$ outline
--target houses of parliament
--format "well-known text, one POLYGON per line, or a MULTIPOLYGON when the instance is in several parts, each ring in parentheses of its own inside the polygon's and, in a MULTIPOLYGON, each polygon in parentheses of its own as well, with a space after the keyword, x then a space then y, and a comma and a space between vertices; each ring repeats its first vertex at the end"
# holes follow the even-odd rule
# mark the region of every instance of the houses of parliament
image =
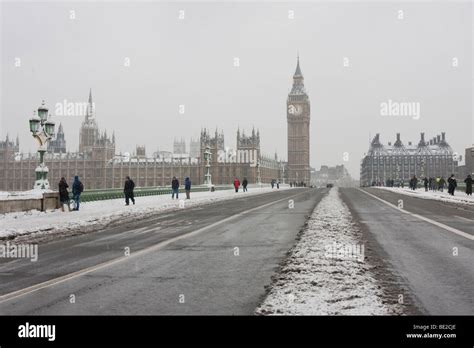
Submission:
MULTIPOLYGON (((49 170, 48 178, 53 188, 62 176, 69 181, 78 174, 86 189, 98 189, 121 188, 126 176, 132 177, 138 187, 168 186, 174 176, 182 180, 188 175, 194 184, 203 184, 206 167, 204 153, 207 148, 211 152, 210 169, 213 184, 231 184, 236 177, 242 180, 245 176, 250 183, 256 183, 259 175, 261 183, 268 183, 275 179, 281 182, 295 182, 309 184, 310 177, 309 154, 309 130, 310 108, 309 99, 304 89, 303 80, 298 57, 297 67, 293 77, 293 85, 287 99, 288 144, 288 163, 278 159, 278 155, 268 156, 261 153, 260 144, 260 132, 253 129, 248 136, 239 129, 236 134, 236 150, 252 152, 257 154, 258 166, 251 166, 247 163, 218 162, 218 152, 226 150, 223 132, 211 132, 206 129, 202 129, 198 140, 191 140, 188 152, 183 140, 175 141, 173 152, 159 151, 147 156, 145 147, 138 145, 134 154, 117 154, 115 134, 109 136, 106 131, 101 132, 97 123, 91 91, 89 95, 87 110, 79 131, 79 148, 77 152, 66 152, 66 137, 61 123, 54 140, 50 141, 45 159, 45 163, 49 170)), ((39 157, 37 153, 31 154, 21 153, 18 137, 14 142, 7 134, 5 141, 0 141, 0 191, 22 191, 32 189, 35 178, 35 169, 38 165, 39 157)))

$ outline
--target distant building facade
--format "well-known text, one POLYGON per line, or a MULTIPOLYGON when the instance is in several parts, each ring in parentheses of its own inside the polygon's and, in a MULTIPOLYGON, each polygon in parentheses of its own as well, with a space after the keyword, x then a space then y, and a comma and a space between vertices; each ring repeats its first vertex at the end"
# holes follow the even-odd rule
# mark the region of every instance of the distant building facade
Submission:
MULTIPOLYGON (((11 168, 11 162, 18 158, 17 157, 19 152, 19 140, 17 136, 16 142, 11 140, 8 134, 7 135, 5 141, 0 141, 0 188, 0 192, 2 190, 2 186, 5 187, 6 186, 1 184, 14 179, 14 175, 20 173, 15 173, 11 168)), ((33 189, 33 184, 30 182, 30 189, 33 189)), ((3 188, 4 192, 7 189, 3 188)))
POLYGON ((181 138, 180 140, 176 140, 175 138, 173 145, 173 153, 176 154, 186 154, 186 145, 185 140, 181 138))
POLYGON ((200 141, 199 139, 195 140, 194 138, 191 138, 189 148, 189 156, 192 158, 196 158, 200 156, 200 141))
POLYGON ((312 171, 311 184, 317 187, 325 186, 328 184, 333 184, 337 186, 343 187, 354 186, 354 181, 350 175, 348 171, 344 165, 337 165, 333 167, 330 167, 326 165, 322 165, 319 171, 312 171))
POLYGON ((146 147, 144 146, 138 146, 137 144, 136 149, 136 156, 140 158, 146 158, 146 147))
MULTIPOLYGON (((458 166, 458 170, 459 176, 460 178, 464 178, 468 175, 470 175, 474 178, 474 146, 472 146, 465 149, 464 160, 464 164, 458 166)), ((459 156, 460 160, 462 159, 462 156, 459 156)))
POLYGON ((474 175, 474 146, 470 147, 465 149, 465 158, 464 156, 465 162, 465 169, 464 173, 467 177, 468 174, 472 176, 474 175))
POLYGON ((48 147, 47 151, 53 153, 66 153, 66 143, 65 136, 62 124, 60 124, 58 128, 58 132, 56 133, 56 137, 48 143, 48 147))
MULTIPOLYGON (((144 146, 137 146, 135 154, 115 154, 115 135, 109 137, 106 131, 100 132, 95 115, 92 93, 90 91, 87 111, 79 131, 79 152, 65 152, 65 140, 55 144, 45 156, 45 162, 49 170, 48 177, 52 188, 55 188, 61 177, 65 177, 69 183, 75 175, 79 175, 86 189, 122 188, 126 176, 131 176, 138 187, 169 186, 173 175, 183 180, 188 175, 194 184, 204 184, 204 152, 208 146, 211 152, 211 174, 213 184, 231 184, 236 176, 241 180, 246 177, 249 183, 255 183, 259 172, 261 182, 268 183, 273 179, 285 181, 285 163, 270 156, 262 155, 260 149, 260 133, 253 130, 251 136, 240 135, 240 129, 237 133, 236 150, 254 150, 258 155, 258 166, 251 167, 248 163, 219 162, 218 151, 226 151, 223 132, 211 134, 207 129, 201 131, 197 156, 191 156, 185 153, 177 154, 167 151, 158 151, 148 158, 144 146)), ((39 159, 37 153, 29 154, 20 153, 18 138, 15 143, 7 137, 5 141, 0 141, 0 191, 22 191, 32 189, 35 178, 35 172, 39 159)), ((193 145, 194 154, 196 154, 196 141, 193 145)), ((182 143, 175 150, 183 150, 182 143)))
POLYGON ((410 142, 404 144, 401 139, 400 133, 397 133, 396 140, 393 144, 390 141, 386 146, 381 143, 379 134, 376 135, 371 142, 368 152, 361 161, 360 178, 360 186, 384 185, 387 180, 402 181, 406 184, 415 174, 418 178, 427 177, 442 177, 446 178, 453 174, 458 175, 458 162, 456 156, 450 146, 446 141, 445 133, 444 132, 427 141, 423 132, 417 144, 410 142))

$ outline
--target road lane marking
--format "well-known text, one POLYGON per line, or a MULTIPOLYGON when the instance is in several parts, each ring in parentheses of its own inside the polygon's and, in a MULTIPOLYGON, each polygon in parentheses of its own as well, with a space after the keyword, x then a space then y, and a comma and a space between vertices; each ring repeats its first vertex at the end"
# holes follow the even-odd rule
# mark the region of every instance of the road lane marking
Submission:
POLYGON ((284 198, 261 205, 233 215, 197 230, 180 235, 138 251, 132 253, 128 256, 124 256, 114 259, 80 270, 68 274, 40 283, 21 289, 5 294, 0 296, 0 304, 5 302, 37 291, 49 287, 74 279, 81 276, 119 263, 134 258, 141 256, 150 252, 158 250, 166 246, 179 240, 194 236, 202 232, 249 213, 292 198, 300 195, 309 193, 310 191, 305 190, 294 195, 288 196, 284 198))
POLYGON ((473 221, 474 223, 474 220, 460 216, 454 216, 458 218, 472 223, 473 221))
POLYGON ((456 234, 470 240, 474 240, 474 236, 467 233, 446 225, 438 222, 417 214, 413 213, 410 212, 404 209, 402 209, 395 205, 378 197, 359 188, 358 189, 358 190, 374 198, 399 211, 407 214, 417 218, 434 225, 448 231, 456 234))

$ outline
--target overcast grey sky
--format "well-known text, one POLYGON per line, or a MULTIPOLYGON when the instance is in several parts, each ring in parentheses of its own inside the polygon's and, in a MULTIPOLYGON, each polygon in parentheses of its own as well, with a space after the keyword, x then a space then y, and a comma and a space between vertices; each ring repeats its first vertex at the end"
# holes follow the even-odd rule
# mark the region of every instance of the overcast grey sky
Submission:
MULTIPOLYGON (((271 156, 275 151, 286 160, 286 100, 292 81, 298 50, 306 86, 311 102, 311 166, 318 168, 323 164, 334 165, 344 163, 355 178, 359 177, 360 160, 368 148, 369 134, 381 133, 382 142, 393 141, 397 132, 402 133, 402 140, 417 142, 423 130, 429 139, 444 130, 454 150, 463 153, 465 148, 473 143, 472 94, 472 4, 468 2, 443 3, 310 2, 290 3, 254 2, 238 3, 204 2, 158 3, 154 2, 20 3, 2 2, 0 136, 19 134, 21 151, 36 151, 36 145, 28 130, 28 119, 44 98, 54 114, 54 105, 64 101, 85 102, 92 87, 100 130, 115 131, 118 151, 133 151, 136 144, 146 145, 148 155, 157 149, 171 150, 174 137, 198 138, 201 127, 224 129, 226 145, 234 148, 237 126, 250 132, 253 125, 260 129, 262 150, 271 156), (380 115, 380 103, 390 100, 421 103, 420 119, 380 115), (349 152, 349 161, 343 162, 343 152, 349 152), (234 67, 234 57, 239 57, 240 67, 234 67), (185 114, 179 114, 180 104, 185 104, 185 114), (343 67, 344 56, 349 59, 349 67, 343 67), (130 67, 123 66, 127 56, 130 60, 130 67), (459 66, 453 67, 453 58, 457 58, 459 66), (180 10, 184 10, 184 19, 179 19, 180 10), (294 11, 294 19, 289 18, 289 11, 294 11), (75 10, 75 19, 71 19, 71 10, 75 10), (22 66, 15 66, 18 57, 22 66)), ((54 116, 55 121, 64 125, 68 150, 77 151, 81 116, 54 116)))

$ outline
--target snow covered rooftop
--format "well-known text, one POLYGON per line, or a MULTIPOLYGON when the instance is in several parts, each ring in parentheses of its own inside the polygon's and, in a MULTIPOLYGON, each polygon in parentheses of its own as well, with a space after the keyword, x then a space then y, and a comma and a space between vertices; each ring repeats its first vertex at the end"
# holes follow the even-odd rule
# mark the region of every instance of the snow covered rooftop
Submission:
POLYGON ((397 155, 401 156, 420 155, 426 156, 433 155, 451 156, 453 153, 452 149, 446 140, 444 131, 441 134, 430 140, 426 141, 424 137, 424 133, 421 133, 421 139, 416 143, 412 143, 411 141, 406 144, 401 140, 400 133, 397 133, 396 141, 392 144, 390 141, 385 145, 381 143, 379 134, 376 134, 370 145, 368 153, 369 155, 384 156, 397 155))

